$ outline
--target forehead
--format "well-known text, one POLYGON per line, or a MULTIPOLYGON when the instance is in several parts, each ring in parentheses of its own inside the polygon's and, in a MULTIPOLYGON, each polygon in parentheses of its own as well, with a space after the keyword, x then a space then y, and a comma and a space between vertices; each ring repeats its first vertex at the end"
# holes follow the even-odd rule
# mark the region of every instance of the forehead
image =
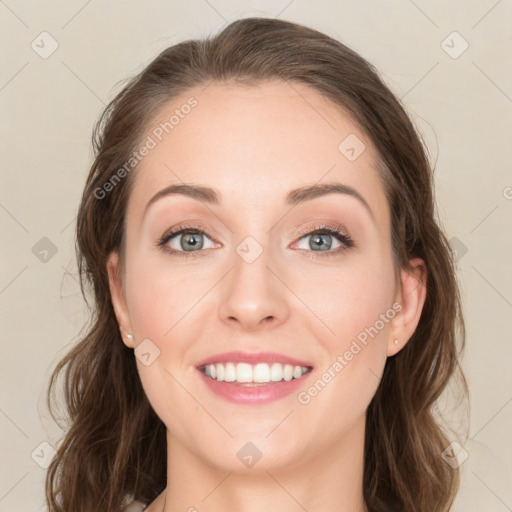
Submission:
POLYGON ((133 177, 135 181, 129 203, 129 216, 137 222, 141 222, 146 204, 156 192, 172 184, 199 184, 218 189, 222 198, 221 207, 237 212, 261 210, 263 205, 268 209, 283 204, 288 191, 302 186, 325 182, 338 182, 356 188, 369 204, 382 231, 386 228, 387 204, 376 169, 377 153, 372 143, 343 108, 329 100, 314 89, 304 84, 276 81, 249 85, 229 83, 213 83, 192 88, 168 102, 149 124, 146 134, 153 142, 153 147, 138 165, 133 177))

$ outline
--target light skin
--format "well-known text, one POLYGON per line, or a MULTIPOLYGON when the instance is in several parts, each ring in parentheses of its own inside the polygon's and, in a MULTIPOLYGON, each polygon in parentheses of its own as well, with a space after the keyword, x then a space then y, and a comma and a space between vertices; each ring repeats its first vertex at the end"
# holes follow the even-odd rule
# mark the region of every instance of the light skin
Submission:
MULTIPOLYGON (((426 295, 426 269, 422 259, 412 259, 413 271, 401 271, 400 286, 396 286, 392 264, 390 210, 376 169, 377 153, 372 143, 344 111, 306 85, 278 81, 249 85, 219 83, 193 88, 167 104, 151 127, 166 119, 193 94, 199 103, 141 162, 136 170, 136 181, 127 206, 126 273, 118 274, 118 253, 111 253, 107 263, 113 304, 125 345, 134 348, 147 338, 161 353, 148 367, 136 358, 139 374, 148 399, 167 428, 168 481, 166 490, 145 510, 155 512, 164 511, 220 512, 229 509, 244 512, 318 510, 364 512, 362 479, 366 410, 378 387, 386 360, 403 348, 417 327, 426 295), (300 404, 296 392, 273 402, 254 405, 232 403, 210 392, 194 366, 205 358, 225 351, 276 352, 311 362, 314 371, 304 377, 305 391, 349 348, 355 337, 393 307, 398 302, 402 308, 308 404, 300 404), (161 235, 179 224, 203 227, 207 235, 195 234, 204 245, 186 258, 165 252, 156 246, 161 235), (358 199, 348 194, 329 194, 291 206, 284 203, 288 191, 310 185, 337 182, 354 188, 367 201, 372 215, 358 199), (181 195, 169 195, 154 202, 144 215, 145 206, 155 193, 173 183, 213 187, 223 199, 216 205, 181 195), (338 148, 341 141, 354 133, 367 148, 352 162, 338 148), (249 264, 235 250, 247 236, 255 238, 263 253, 249 264), (239 460, 237 452, 250 441, 263 455, 250 469, 239 460), (339 252, 344 242, 315 227, 319 225, 338 226, 353 239, 355 246, 339 252), (310 236, 299 232, 320 232, 332 248, 323 252, 310 236)), ((166 246, 185 253, 186 243, 178 233, 166 246)))

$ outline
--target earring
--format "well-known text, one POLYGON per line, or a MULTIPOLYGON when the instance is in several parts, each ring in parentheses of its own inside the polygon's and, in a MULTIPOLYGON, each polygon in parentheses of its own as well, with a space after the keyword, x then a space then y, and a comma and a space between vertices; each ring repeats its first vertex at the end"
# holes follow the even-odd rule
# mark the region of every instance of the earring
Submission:
POLYGON ((133 339, 133 335, 131 334, 126 334, 126 337, 131 340, 133 339))
POLYGON ((397 346, 399 344, 399 340, 397 339, 395 339, 394 342, 397 346))

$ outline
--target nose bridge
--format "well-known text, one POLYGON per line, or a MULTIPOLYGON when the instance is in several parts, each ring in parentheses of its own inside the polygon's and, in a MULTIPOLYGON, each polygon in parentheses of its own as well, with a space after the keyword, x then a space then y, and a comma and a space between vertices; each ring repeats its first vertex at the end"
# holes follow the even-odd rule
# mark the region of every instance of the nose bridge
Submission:
POLYGON ((264 233, 259 235, 260 241, 254 235, 247 235, 235 248, 230 262, 232 269, 226 278, 225 289, 222 296, 219 313, 223 321, 237 322, 247 328, 256 328, 259 324, 268 323, 271 319, 275 324, 284 321, 288 313, 286 290, 275 275, 274 262, 272 256, 274 252, 269 246, 270 237, 264 233))

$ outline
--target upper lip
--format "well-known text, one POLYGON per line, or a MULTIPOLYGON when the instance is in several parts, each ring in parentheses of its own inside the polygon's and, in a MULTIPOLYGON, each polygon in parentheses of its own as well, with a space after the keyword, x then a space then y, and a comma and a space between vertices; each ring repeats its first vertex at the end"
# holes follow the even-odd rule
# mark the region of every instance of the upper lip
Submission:
POLYGON ((210 364, 233 362, 234 363, 243 362, 251 364, 262 363, 275 363, 273 362, 289 364, 296 366, 312 367, 311 363, 278 353, 268 352, 249 352, 233 351, 231 352, 219 353, 205 359, 197 364, 196 367, 200 368, 210 364))

